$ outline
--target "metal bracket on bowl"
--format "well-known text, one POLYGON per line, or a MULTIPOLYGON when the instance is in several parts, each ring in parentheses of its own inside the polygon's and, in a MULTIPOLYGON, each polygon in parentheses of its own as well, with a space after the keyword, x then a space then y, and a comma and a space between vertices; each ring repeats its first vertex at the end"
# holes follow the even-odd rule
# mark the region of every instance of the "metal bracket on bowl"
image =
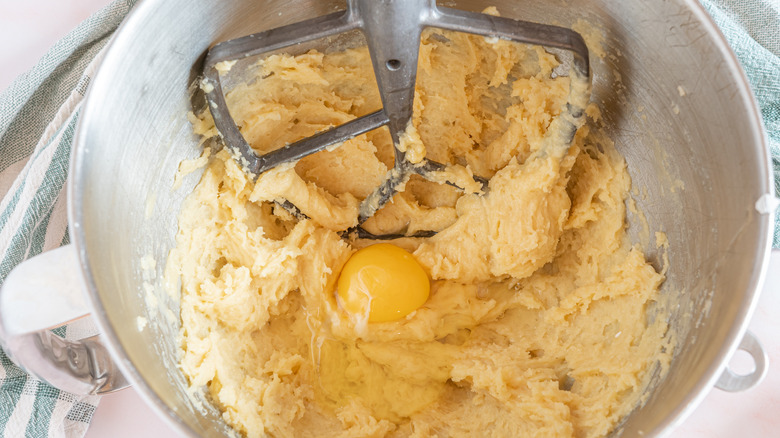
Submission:
POLYGON ((99 336, 76 340, 63 339, 52 333, 51 329, 87 316, 91 310, 83 294, 85 289, 76 250, 73 246, 68 245, 33 257, 17 266, 8 276, 0 288, 0 344, 10 359, 30 374, 61 390, 80 395, 104 394, 128 387, 129 383, 119 370, 99 336))
POLYGON ((727 365, 714 387, 729 392, 737 392, 744 391, 753 387, 760 383, 766 375, 768 370, 768 355, 754 335, 748 331, 745 334, 737 349, 747 352, 753 359, 756 368, 750 373, 745 375, 741 375, 734 372, 727 365))

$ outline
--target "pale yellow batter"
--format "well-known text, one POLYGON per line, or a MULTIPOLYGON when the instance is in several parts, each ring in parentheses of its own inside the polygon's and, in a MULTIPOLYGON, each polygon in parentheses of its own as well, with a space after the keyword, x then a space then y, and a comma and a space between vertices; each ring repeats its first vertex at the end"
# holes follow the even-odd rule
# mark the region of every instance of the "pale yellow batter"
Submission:
MULTIPOLYGON (((552 119, 559 113, 569 91, 568 77, 549 78, 557 60, 540 48, 458 34, 425 33, 421 48, 414 122, 407 145, 417 154, 454 166, 451 171, 491 178, 488 194, 465 194, 451 187, 414 177, 394 200, 365 225, 371 232, 441 231, 429 239, 401 239, 394 242, 412 252, 432 279, 430 297, 423 306, 401 321, 367 324, 338 307, 334 286, 343 265, 355 250, 374 242, 343 240, 337 232, 356 224, 358 205, 382 180, 392 164, 392 146, 385 128, 362 135, 336 148, 262 175, 254 185, 224 150, 212 155, 201 181, 182 207, 176 246, 168 260, 168 272, 181 278, 182 368, 194 388, 205 387, 231 427, 248 436, 345 437, 419 436, 594 437, 606 435, 639 401, 653 366, 667 367, 672 352, 664 340, 667 325, 662 317, 650 324, 646 313, 663 279, 627 241, 624 203, 631 185, 624 161, 593 121, 579 130, 573 145, 563 158, 537 153, 552 119), (298 221, 273 203, 277 199, 288 199, 312 219, 298 221)), ((328 54, 313 52, 298 56, 271 56, 260 65, 257 82, 239 87, 227 96, 231 112, 249 143, 262 153, 381 107, 365 48, 328 54)), ((207 138, 217 134, 207 111, 192 119, 196 132, 207 138)), ((591 105, 587 113, 596 119, 599 111, 591 105)))

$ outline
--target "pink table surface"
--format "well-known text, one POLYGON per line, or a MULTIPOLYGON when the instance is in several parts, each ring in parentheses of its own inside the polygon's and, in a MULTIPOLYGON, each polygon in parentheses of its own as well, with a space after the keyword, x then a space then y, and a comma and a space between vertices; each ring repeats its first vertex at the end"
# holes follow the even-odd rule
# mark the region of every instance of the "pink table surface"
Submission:
MULTIPOLYGON (((780 251, 775 251, 772 255, 768 276, 757 312, 751 321, 750 330, 759 338, 770 357, 770 368, 766 379, 758 386, 746 392, 733 394, 713 389, 691 417, 672 433, 672 437, 699 438, 723 438, 738 437, 767 438, 780 436, 780 317, 780 251)), ((47 51, 50 46, 92 13, 107 4, 109 0, 28 0, 22 1, 0 0, 0 59, 4 60, 0 72, 0 90, 5 89, 16 76, 29 69, 47 51)), ((176 436, 176 432, 161 418, 147 406, 134 389, 130 388, 102 398, 86 438, 128 438, 132 437, 159 438, 176 436)), ((732 364, 739 366, 745 362, 736 357, 732 364)))

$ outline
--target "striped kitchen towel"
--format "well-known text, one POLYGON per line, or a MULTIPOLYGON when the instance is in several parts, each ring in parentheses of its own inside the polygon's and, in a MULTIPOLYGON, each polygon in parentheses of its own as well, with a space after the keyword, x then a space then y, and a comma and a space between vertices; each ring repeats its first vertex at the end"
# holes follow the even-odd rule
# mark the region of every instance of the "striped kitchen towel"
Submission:
MULTIPOLYGON (((0 94, 0 239, 0 284, 12 268, 25 259, 68 242, 64 187, 66 182, 69 156, 77 118, 83 97, 110 36, 133 5, 136 0, 117 0, 91 17, 53 47, 31 71, 21 76, 6 90, 0 94)), ((776 179, 776 184, 780 184, 780 3, 776 0, 700 0, 723 31, 746 71, 759 103, 770 140, 776 179)), ((80 397, 57 390, 29 376, 10 362, 6 355, 0 352, 0 435, 7 437, 83 437, 98 401, 98 397, 80 397)), ((81 338, 78 327, 71 325, 58 334, 75 339, 81 338)), ((780 249, 780 217, 775 233, 774 246, 780 249)))
MULTIPOLYGON (((17 78, 10 87, 0 94, 0 225, 0 284, 4 281, 11 269, 25 259, 68 242, 65 187, 71 146, 80 107, 91 78, 100 62, 102 50, 135 1, 123 0, 113 2, 89 18, 51 48, 47 54, 28 72, 17 78)), ((0 352, 0 437, 83 437, 99 400, 97 396, 83 397, 63 392, 33 378, 12 363, 4 353, 0 352)), ((72 339, 84 338, 84 324, 74 324, 55 331, 61 336, 72 339)))

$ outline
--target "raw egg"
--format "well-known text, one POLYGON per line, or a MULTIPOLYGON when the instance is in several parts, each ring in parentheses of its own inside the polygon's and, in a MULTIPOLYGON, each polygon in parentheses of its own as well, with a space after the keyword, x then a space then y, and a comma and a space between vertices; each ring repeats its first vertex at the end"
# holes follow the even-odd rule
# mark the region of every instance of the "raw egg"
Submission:
POLYGON ((430 281, 422 267, 410 253, 399 247, 391 244, 383 243, 372 245, 359 250, 351 256, 340 273, 337 286, 341 305, 349 312, 359 316, 368 316, 368 322, 386 322, 401 319, 421 306, 428 298, 430 291, 430 281))

